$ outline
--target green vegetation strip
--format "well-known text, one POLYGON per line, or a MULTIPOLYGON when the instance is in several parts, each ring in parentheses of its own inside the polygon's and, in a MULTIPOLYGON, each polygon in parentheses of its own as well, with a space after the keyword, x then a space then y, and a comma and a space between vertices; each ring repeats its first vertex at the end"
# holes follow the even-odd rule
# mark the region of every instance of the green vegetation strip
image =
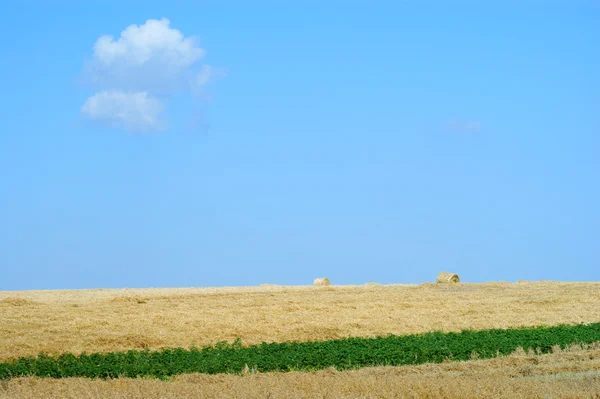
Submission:
POLYGON ((375 338, 351 338, 319 342, 264 343, 259 345, 245 347, 239 342, 232 344, 223 343, 200 349, 167 349, 159 351, 130 351, 121 353, 91 354, 50 356, 41 354, 36 358, 22 358, 10 363, 0 363, 0 380, 21 376, 32 376, 62 378, 69 377, 109 378, 122 377, 150 377, 163 378, 184 373, 241 373, 245 369, 261 372, 309 371, 328 368, 345 369, 384 365, 412 365, 426 363, 439 363, 446 360, 456 361, 472 359, 475 354, 479 358, 490 358, 509 354, 519 347, 536 350, 540 353, 549 353, 557 345, 563 348, 574 343, 591 343, 600 341, 600 323, 568 325, 501 330, 465 331, 458 333, 445 333, 437 332, 404 336, 391 336, 375 338))

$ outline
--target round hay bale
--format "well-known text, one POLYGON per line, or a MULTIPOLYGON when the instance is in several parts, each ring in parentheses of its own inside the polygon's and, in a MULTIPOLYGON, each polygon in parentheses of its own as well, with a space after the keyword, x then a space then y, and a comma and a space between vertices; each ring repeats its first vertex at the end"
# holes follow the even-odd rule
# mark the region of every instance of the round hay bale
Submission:
POLYGON ((440 272, 437 278, 437 283, 459 283, 460 281, 459 276, 456 274, 451 273, 447 272, 440 272))
POLYGON ((325 277, 326 278, 316 278, 313 283, 314 286, 328 286, 331 284, 329 279, 325 277))

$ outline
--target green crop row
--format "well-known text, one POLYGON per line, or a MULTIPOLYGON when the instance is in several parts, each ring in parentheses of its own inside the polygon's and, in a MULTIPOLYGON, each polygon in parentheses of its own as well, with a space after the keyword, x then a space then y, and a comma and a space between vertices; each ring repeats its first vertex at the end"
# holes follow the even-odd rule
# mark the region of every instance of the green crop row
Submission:
POLYGON ((555 346, 563 347, 575 343, 590 343, 600 341, 600 323, 568 325, 499 330, 465 331, 458 333, 445 333, 439 332, 402 336, 391 336, 375 338, 350 338, 319 342, 264 343, 259 345, 245 347, 239 342, 232 344, 223 343, 200 349, 167 349, 159 351, 131 351, 119 353, 67 355, 50 356, 41 354, 37 357, 21 358, 11 363, 0 363, 0 379, 7 379, 19 376, 112 378, 117 377, 149 377, 164 378, 181 373, 240 373, 246 368, 262 372, 302 370, 307 371, 327 368, 348 369, 384 365, 410 365, 426 363, 438 363, 446 360, 457 361, 471 359, 475 354, 479 358, 490 358, 509 354, 519 347, 536 350, 540 353, 547 353, 555 346))

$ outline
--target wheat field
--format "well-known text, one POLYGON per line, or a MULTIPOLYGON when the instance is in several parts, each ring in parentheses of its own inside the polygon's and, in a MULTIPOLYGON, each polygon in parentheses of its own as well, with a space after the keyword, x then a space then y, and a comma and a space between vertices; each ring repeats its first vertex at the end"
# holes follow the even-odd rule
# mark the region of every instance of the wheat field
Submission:
POLYGON ((90 290, 0 292, 0 361, 44 353, 121 351, 128 349, 201 346, 240 338, 246 345, 267 342, 321 340, 352 336, 367 337, 391 334, 399 335, 437 330, 447 331, 588 322, 600 322, 600 283, 571 283, 534 282, 522 283, 390 285, 380 286, 278 287, 150 289, 90 290))
MULTIPOLYGON (((268 286, 236 288, 211 288, 32 291, 0 292, 0 360, 7 361, 19 357, 39 354, 121 351, 131 349, 200 346, 239 339, 244 343, 319 340, 354 336, 369 337, 391 334, 399 335, 437 330, 448 331, 526 326, 600 322, 600 283, 565 283, 544 281, 511 283, 334 286, 318 287, 268 286)), ((171 381, 117 379, 112 381, 97 381, 78 379, 52 380, 25 378, 0 383, 0 398, 66 397, 164 398, 211 397, 312 397, 351 398, 397 397, 476 397, 470 394, 479 391, 479 397, 530 397, 537 392, 563 392, 562 397, 600 397, 600 352, 595 348, 532 358, 526 356, 451 364, 414 367, 380 368, 338 372, 333 370, 313 373, 264 374, 243 376, 180 376, 171 381)))

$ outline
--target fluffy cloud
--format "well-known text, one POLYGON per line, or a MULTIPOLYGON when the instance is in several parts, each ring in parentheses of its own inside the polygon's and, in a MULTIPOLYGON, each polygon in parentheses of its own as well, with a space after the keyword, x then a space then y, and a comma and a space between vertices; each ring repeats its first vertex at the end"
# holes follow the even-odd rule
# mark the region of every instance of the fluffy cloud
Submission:
POLYGON ((94 45, 92 58, 85 71, 85 76, 89 82, 103 90, 88 99, 81 109, 82 113, 91 119, 107 123, 112 126, 121 126, 131 131, 155 129, 159 124, 159 115, 164 107, 159 97, 165 100, 172 94, 189 91, 194 94, 201 93, 204 87, 220 75, 214 67, 200 63, 207 52, 198 45, 198 40, 194 37, 186 37, 178 30, 170 27, 170 21, 164 18, 160 20, 147 20, 143 25, 131 25, 122 31, 118 38, 108 35, 99 36, 94 45))
POLYGON ((185 85, 194 74, 197 62, 203 58, 206 52, 197 45, 197 40, 193 37, 185 37, 179 30, 171 28, 168 18, 159 20, 149 20, 143 25, 132 25, 126 28, 116 40, 110 35, 101 36, 95 43, 92 61, 88 68, 88 73, 92 83, 106 87, 117 87, 130 90, 149 90, 157 93, 166 94, 185 89, 185 85))
POLYGON ((113 90, 109 91, 102 91, 88 98, 84 105, 81 108, 81 112, 91 119, 105 124, 112 127, 122 127, 128 131, 146 131, 159 129, 164 126, 159 117, 160 114, 163 110, 163 106, 160 101, 150 96, 145 92, 127 92, 113 90))
POLYGON ((186 68, 204 56, 205 51, 197 46, 194 37, 185 38, 179 30, 170 28, 170 21, 164 18, 160 20, 148 20, 143 26, 131 25, 124 30, 119 39, 115 41, 112 36, 108 35, 101 36, 96 42, 94 49, 94 58, 105 66, 109 67, 121 64, 133 66, 141 66, 155 60, 172 66, 177 69, 186 68))

